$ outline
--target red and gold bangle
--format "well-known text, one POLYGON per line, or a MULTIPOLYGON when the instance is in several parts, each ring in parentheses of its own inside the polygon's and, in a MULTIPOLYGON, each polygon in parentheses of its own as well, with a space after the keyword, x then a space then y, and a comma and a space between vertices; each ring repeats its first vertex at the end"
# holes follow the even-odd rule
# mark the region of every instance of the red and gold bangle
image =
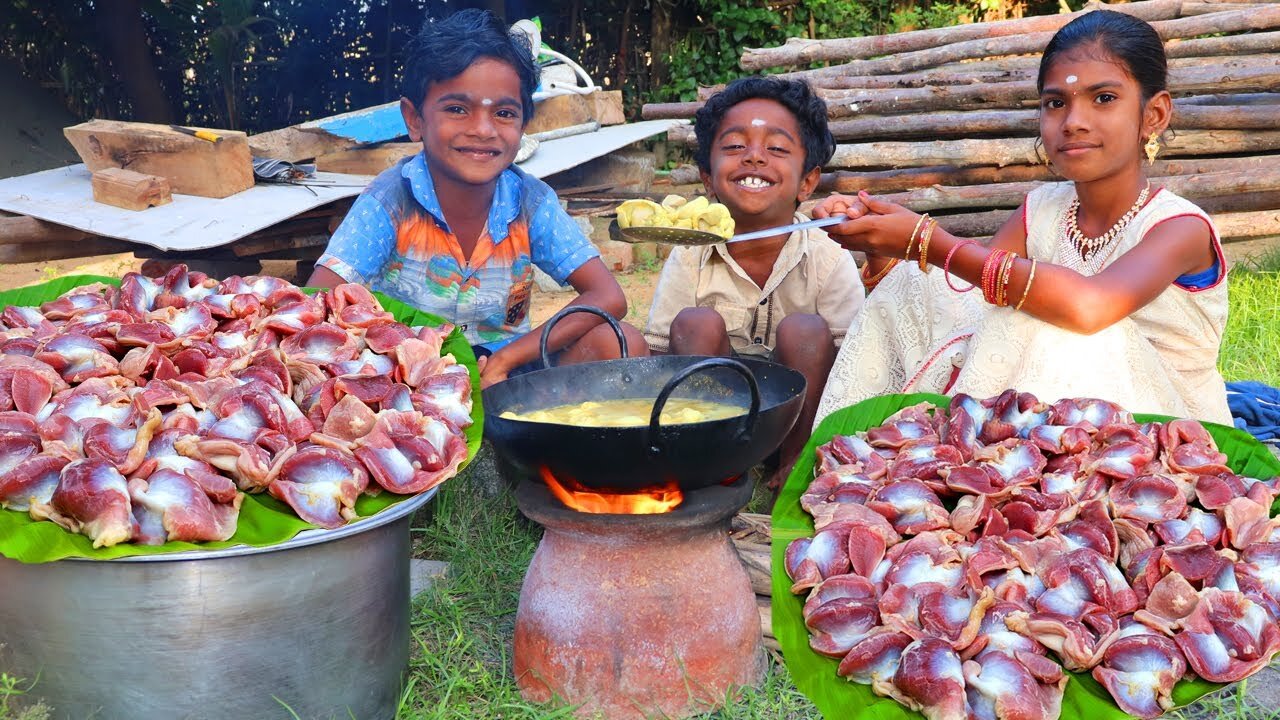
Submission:
POLYGON ((949 267, 953 257, 961 247, 972 244, 977 246, 978 242, 967 239, 959 242, 949 251, 944 261, 943 270, 947 284, 954 292, 961 293, 972 291, 979 286, 976 284, 971 284, 969 288, 958 288, 952 282, 949 267))
POLYGON ((990 252, 984 262, 981 278, 981 284, 984 300, 990 304, 995 304, 995 287, 999 266, 1008 252, 996 249, 990 252))
POLYGON ((1020 311, 1027 299, 1031 285, 1034 279, 1037 264, 1037 260, 1032 259, 1031 266, 1027 280, 1024 286, 1024 291, 1019 301, 1015 307, 1015 311, 1020 311))
POLYGON ((928 263, 928 248, 931 237, 938 225, 936 220, 930 218, 924 228, 921 238, 919 248, 919 266, 922 272, 927 274, 931 269, 928 263))
POLYGON ((921 215, 909 238, 904 256, 904 260, 910 260, 911 251, 923 224, 930 218, 926 212, 925 214, 921 215))

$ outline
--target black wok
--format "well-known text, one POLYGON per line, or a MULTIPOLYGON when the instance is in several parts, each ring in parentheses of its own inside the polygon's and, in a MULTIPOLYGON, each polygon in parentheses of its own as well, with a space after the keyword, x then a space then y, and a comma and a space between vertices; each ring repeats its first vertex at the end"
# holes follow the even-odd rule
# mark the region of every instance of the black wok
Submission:
POLYGON ((692 356, 626 357, 626 341, 615 319, 597 308, 574 306, 563 310, 545 324, 542 335, 543 369, 507 379, 484 390, 485 432, 503 461, 524 476, 538 478, 544 466, 555 478, 589 489, 620 493, 633 492, 673 482, 683 489, 697 489, 733 479, 774 452, 799 417, 806 382, 799 372, 778 364, 754 359, 708 358, 692 356), (573 312, 589 312, 607 319, 621 344, 623 359, 550 368, 546 347, 549 331, 562 317, 573 312), (630 398, 657 398, 647 427, 584 427, 502 418, 503 412, 525 412, 581 402, 630 398), (657 420, 668 397, 674 396, 735 404, 748 410, 744 415, 721 420, 662 426, 657 420))

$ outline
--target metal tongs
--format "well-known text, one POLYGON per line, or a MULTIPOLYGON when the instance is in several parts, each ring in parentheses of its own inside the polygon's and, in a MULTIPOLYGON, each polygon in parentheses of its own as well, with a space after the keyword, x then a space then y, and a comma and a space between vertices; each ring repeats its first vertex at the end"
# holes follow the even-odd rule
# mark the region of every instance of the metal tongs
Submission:
POLYGON ((727 239, 713 233, 692 229, 669 227, 643 227, 617 228, 617 239, 631 243, 646 243, 653 242, 689 246, 703 246, 752 240, 812 228, 824 227, 841 223, 848 219, 846 215, 840 214, 825 218, 812 220, 735 235, 727 239))

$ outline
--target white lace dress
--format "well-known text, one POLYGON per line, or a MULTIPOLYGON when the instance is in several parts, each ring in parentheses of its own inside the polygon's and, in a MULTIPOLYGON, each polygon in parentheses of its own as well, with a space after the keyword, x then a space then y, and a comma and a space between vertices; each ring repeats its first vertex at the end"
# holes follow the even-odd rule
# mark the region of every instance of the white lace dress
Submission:
MULTIPOLYGON (((1048 402, 1067 397, 1095 397, 1114 401, 1135 412, 1159 413, 1230 424, 1224 382, 1217 369, 1218 352, 1227 317, 1226 265, 1216 231, 1210 222, 1213 245, 1221 270, 1216 284, 1196 291, 1173 285, 1147 305, 1120 322, 1091 336, 1070 332, 1016 311, 985 304, 979 290, 961 295, 949 289, 940 268, 924 275, 914 263, 900 263, 870 294, 841 347, 818 409, 816 423, 834 411, 876 395, 910 392, 967 393, 977 397, 993 396, 1010 387, 1029 392, 1048 402)), ((1064 217, 1076 195, 1072 182, 1039 187, 1027 197, 1027 250, 1031 257, 1091 274, 1099 270, 1080 268, 1078 255, 1065 239, 1064 217)), ((1161 189, 1131 221, 1098 269, 1134 248, 1155 225, 1178 216, 1209 217, 1191 202, 1161 189)))

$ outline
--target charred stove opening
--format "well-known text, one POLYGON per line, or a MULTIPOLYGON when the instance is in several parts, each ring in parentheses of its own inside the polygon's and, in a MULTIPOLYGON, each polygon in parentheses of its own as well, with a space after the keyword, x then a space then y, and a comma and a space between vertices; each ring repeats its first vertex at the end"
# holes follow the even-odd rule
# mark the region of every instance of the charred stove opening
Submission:
POLYGON ((540 470, 541 480, 558 500, 571 509, 592 514, 633 514, 637 515, 660 514, 671 512, 683 502, 685 496, 675 481, 663 483, 651 489, 643 489, 628 493, 611 493, 588 489, 568 479, 557 479, 549 469, 544 466, 540 470))

